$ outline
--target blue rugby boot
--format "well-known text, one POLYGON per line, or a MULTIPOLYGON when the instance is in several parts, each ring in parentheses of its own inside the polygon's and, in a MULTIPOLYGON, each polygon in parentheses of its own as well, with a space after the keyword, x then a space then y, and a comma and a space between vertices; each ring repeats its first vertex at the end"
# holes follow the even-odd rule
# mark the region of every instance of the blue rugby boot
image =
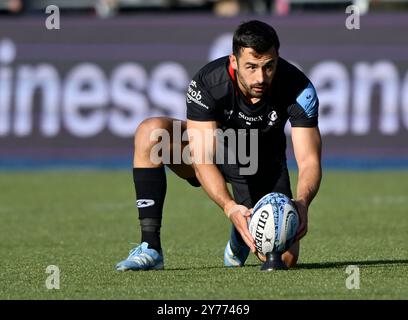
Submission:
POLYGON ((231 237, 226 246, 224 253, 224 265, 228 267, 239 267, 243 266, 249 254, 250 250, 248 246, 240 239, 242 241, 238 241, 237 236, 238 232, 233 225, 231 232, 231 237))
POLYGON ((138 246, 129 251, 129 255, 126 260, 119 262, 115 267, 117 271, 125 271, 132 270, 130 271, 147 270, 164 270, 164 261, 162 252, 159 252, 154 249, 148 248, 148 243, 144 242, 138 246))

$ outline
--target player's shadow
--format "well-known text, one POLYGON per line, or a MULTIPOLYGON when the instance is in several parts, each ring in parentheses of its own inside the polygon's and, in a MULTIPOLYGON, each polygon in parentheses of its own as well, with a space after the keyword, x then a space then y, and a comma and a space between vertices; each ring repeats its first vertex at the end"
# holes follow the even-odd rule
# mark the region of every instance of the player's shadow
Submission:
MULTIPOLYGON (((294 269, 319 269, 342 268, 350 265, 363 266, 371 266, 394 265, 399 265, 408 264, 408 259, 402 259, 400 260, 373 260, 351 261, 337 261, 333 262, 313 263, 298 263, 294 269)), ((165 271, 173 271, 196 270, 224 269, 226 270, 231 268, 221 265, 215 266, 199 266, 166 268, 165 271)), ((245 267, 260 267, 262 263, 261 262, 257 263, 251 263, 245 264, 245 267)))
POLYGON ((317 269, 340 268, 351 265, 362 266, 371 266, 394 265, 399 265, 408 264, 408 259, 394 259, 392 260, 373 260, 351 261, 337 261, 333 262, 313 263, 298 263, 295 269, 317 269))

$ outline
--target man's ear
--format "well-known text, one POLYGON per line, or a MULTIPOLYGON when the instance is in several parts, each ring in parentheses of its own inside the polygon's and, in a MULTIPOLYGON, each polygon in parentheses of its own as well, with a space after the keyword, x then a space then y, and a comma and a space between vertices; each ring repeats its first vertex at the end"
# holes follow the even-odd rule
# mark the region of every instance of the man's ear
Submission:
POLYGON ((235 55, 231 54, 230 56, 229 54, 229 59, 231 67, 236 71, 238 70, 238 63, 237 59, 235 55))

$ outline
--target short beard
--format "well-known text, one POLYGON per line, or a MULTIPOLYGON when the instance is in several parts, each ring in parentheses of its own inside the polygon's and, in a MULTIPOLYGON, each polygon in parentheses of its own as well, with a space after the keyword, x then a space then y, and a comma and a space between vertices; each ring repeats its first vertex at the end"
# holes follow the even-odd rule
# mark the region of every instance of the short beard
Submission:
POLYGON ((261 98, 263 95, 263 93, 258 93, 254 92, 252 88, 245 83, 242 78, 237 71, 237 76, 238 80, 244 88, 249 96, 252 98, 261 98))
POLYGON ((265 92, 260 93, 252 92, 252 89, 250 92, 251 97, 254 98, 259 98, 263 97, 264 93, 265 92))

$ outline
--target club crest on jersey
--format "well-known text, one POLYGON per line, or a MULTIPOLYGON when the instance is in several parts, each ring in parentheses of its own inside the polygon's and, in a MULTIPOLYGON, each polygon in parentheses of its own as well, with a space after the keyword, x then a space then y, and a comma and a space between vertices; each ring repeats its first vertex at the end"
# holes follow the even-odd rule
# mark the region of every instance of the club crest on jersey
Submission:
POLYGON ((273 126, 276 122, 278 120, 278 116, 276 111, 274 110, 272 111, 268 114, 268 117, 270 121, 268 123, 269 126, 273 126))
POLYGON ((227 121, 230 120, 231 117, 234 111, 232 110, 224 110, 224 114, 226 118, 227 121))

